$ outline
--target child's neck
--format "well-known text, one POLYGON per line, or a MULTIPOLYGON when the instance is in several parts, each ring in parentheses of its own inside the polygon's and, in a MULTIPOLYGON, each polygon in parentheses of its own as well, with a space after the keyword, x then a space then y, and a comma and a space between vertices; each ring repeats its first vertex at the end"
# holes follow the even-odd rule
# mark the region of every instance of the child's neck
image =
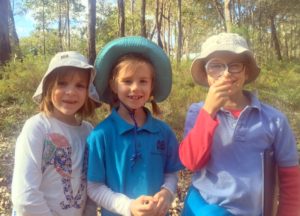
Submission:
POLYGON ((50 116, 57 119, 58 120, 62 122, 72 126, 76 126, 80 125, 80 124, 76 118, 75 115, 70 115, 70 116, 62 114, 62 113, 55 111, 51 113, 50 112, 50 116))
MULTIPOLYGON (((134 117, 138 126, 139 127, 143 125, 146 121, 147 116, 145 111, 143 107, 139 108, 134 111, 134 117)), ((120 105, 119 109, 118 110, 119 115, 127 122, 134 125, 134 122, 130 115, 128 110, 123 106, 125 105, 120 105)))
POLYGON ((231 110, 243 110, 246 106, 250 104, 250 101, 248 97, 241 92, 240 94, 234 95, 230 97, 228 101, 227 100, 224 106, 224 109, 231 110))

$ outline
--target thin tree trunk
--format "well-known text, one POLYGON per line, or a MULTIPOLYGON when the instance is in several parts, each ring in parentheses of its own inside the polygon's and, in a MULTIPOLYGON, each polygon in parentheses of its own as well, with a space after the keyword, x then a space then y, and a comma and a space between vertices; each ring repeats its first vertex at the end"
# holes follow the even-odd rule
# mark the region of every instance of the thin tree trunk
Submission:
POLYGON ((219 3, 218 0, 212 0, 212 2, 214 5, 224 25, 225 32, 226 31, 227 31, 225 19, 223 12, 222 7, 219 3))
POLYGON ((168 20, 167 24, 168 22, 168 54, 170 57, 171 51, 171 2, 169 2, 168 13, 168 17, 167 22, 168 20))
POLYGON ((45 27, 45 0, 41 0, 43 1, 43 12, 42 16, 43 28, 42 26, 43 30, 42 30, 43 32, 43 53, 44 57, 46 54, 46 42, 45 27))
POLYGON ((96 17, 96 0, 88 0, 88 39, 88 59, 90 64, 94 64, 94 63, 96 56, 95 39, 95 35, 96 17))
POLYGON ((146 25, 145 19, 146 5, 146 0, 142 0, 141 3, 141 16, 140 20, 141 30, 141 36, 145 37, 146 38, 147 38, 146 25))
POLYGON ((157 34, 157 38, 158 44, 162 49, 163 47, 163 46, 161 38, 161 24, 162 16, 162 12, 158 12, 160 11, 160 1, 158 0, 156 0, 156 22, 157 34), (160 16, 161 14, 161 18, 160 16))
POLYGON ((67 9, 66 13, 67 17, 66 16, 67 22, 67 45, 69 51, 70 49, 70 41, 71 37, 70 30, 70 0, 67 0, 67 9))
POLYGON ((122 0, 118 0, 118 4, 119 16, 119 35, 120 37, 124 37, 125 35, 125 13, 124 9, 125 11, 124 1, 122 0))
POLYGON ((227 32, 232 32, 232 28, 231 13, 230 6, 231 6, 230 4, 231 0, 225 0, 224 3, 224 13, 225 17, 226 29, 227 32))
POLYGON ((9 7, 10 1, 8 0, 1 0, 0 5, 0 21, 1 19, 0 26, 0 61, 1 65, 5 64, 10 59, 11 55, 11 50, 9 38, 9 7))
POLYGON ((131 0, 131 34, 134 35, 135 31, 135 24, 134 20, 135 21, 134 17, 135 11, 135 0, 131 0))
POLYGON ((13 10, 10 4, 7 5, 9 5, 9 9, 10 25, 10 30, 12 46, 14 52, 17 58, 21 59, 22 57, 22 53, 19 44, 19 39, 16 31, 14 17, 13 10))
POLYGON ((62 26, 62 0, 59 0, 58 4, 60 5, 58 5, 59 9, 59 16, 58 25, 58 29, 59 45, 59 51, 63 51, 63 41, 62 26))
POLYGON ((178 0, 178 33, 177 50, 177 54, 176 56, 177 64, 180 64, 181 60, 182 50, 182 19, 181 14, 182 16, 181 9, 181 0, 178 0))
POLYGON ((277 58, 280 62, 282 59, 281 51, 280 48, 280 44, 277 36, 277 32, 275 24, 275 17, 276 16, 272 15, 268 18, 270 19, 271 29, 271 33, 272 41, 274 45, 275 50, 277 57, 277 58))

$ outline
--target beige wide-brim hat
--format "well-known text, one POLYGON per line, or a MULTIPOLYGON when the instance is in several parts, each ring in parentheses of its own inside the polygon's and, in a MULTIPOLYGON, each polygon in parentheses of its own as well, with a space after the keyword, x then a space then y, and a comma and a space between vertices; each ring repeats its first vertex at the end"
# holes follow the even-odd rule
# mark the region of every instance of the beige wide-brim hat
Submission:
POLYGON ((252 52, 250 50, 246 41, 244 38, 235 33, 219 33, 221 34, 214 35, 208 38, 202 45, 200 55, 193 60, 191 68, 191 73, 194 80, 197 84, 207 87, 209 86, 208 84, 207 75, 205 69, 205 65, 208 57, 212 54, 219 51, 224 52, 231 52, 237 54, 241 54, 245 55, 246 59, 246 71, 248 78, 245 83, 246 84, 251 82, 255 80, 258 76, 260 72, 260 69, 257 64, 254 57, 252 52))
POLYGON ((99 97, 93 83, 95 76, 95 71, 93 65, 89 65, 87 58, 75 51, 68 51, 64 52, 60 52, 55 55, 51 60, 49 64, 48 68, 41 81, 32 98, 33 98, 34 102, 38 103, 38 104, 42 101, 43 86, 48 76, 57 69, 63 67, 73 67, 83 69, 90 69, 90 74, 91 72, 90 79, 88 92, 88 96, 94 101, 98 104, 100 104, 99 97))

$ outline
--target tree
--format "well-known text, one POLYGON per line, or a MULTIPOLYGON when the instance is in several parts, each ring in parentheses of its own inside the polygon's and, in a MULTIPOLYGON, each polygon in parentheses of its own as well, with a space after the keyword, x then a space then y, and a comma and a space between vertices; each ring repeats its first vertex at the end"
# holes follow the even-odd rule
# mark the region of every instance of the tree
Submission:
POLYGON ((182 50, 182 20, 181 15, 182 17, 181 8, 181 0, 178 0, 178 30, 177 47, 177 63, 179 64, 181 60, 182 50))
POLYGON ((3 64, 4 64, 10 59, 11 55, 11 48, 9 38, 9 11, 10 5, 9 7, 10 1, 8 0, 1 0, 0 3, 0 52, 0 63, 3 64))
POLYGON ((118 4, 119 18, 118 20, 119 24, 119 36, 124 37, 125 35, 125 10, 124 1, 122 0, 118 0, 118 4))
POLYGON ((162 21, 163 7, 163 3, 160 4, 160 0, 156 0, 155 17, 156 23, 157 37, 158 45, 162 48, 163 48, 163 44, 161 38, 161 27, 162 21))
POLYGON ((92 64, 94 63, 96 56, 95 38, 96 24, 96 0, 89 0, 88 3, 88 42, 88 55, 89 63, 92 64))
POLYGON ((227 32, 232 32, 232 27, 231 16, 231 12, 230 5, 231 1, 229 0, 224 0, 224 14, 226 29, 227 32))
POLYGON ((145 18, 146 4, 146 0, 141 0, 141 13, 140 20, 141 32, 141 36, 146 37, 147 37, 146 26, 145 18))

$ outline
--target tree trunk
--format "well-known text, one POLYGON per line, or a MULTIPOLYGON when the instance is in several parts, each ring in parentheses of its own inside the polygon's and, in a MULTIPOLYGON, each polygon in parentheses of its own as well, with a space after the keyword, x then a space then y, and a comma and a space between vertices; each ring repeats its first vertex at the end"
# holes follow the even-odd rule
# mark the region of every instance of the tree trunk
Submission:
POLYGON ((224 25, 225 32, 226 31, 227 31, 225 19, 223 12, 222 7, 219 3, 218 0, 212 0, 212 2, 214 5, 224 25))
POLYGON ((182 50, 182 19, 181 14, 182 16, 181 9, 181 0, 178 0, 178 33, 177 50, 177 54, 176 56, 177 64, 180 64, 181 60, 182 50))
POLYGON ((141 16, 140 20, 141 30, 141 36, 145 37, 146 38, 147 38, 146 25, 145 19, 146 5, 146 0, 142 0, 141 5, 141 16))
POLYGON ((67 0, 67 9, 66 14, 67 18, 66 16, 67 24, 67 45, 69 51, 70 49, 70 36, 71 38, 70 34, 71 36, 70 31, 70 0, 67 0))
POLYGON ((43 28, 42 32, 43 30, 43 54, 45 57, 46 51, 46 42, 45 27, 45 0, 42 0, 43 4, 43 8, 42 19, 42 27, 43 25, 42 30, 43 28))
POLYGON ((5 64, 6 62, 10 60, 11 54, 11 50, 9 38, 9 7, 10 1, 8 0, 1 0, 0 5, 0 51, 0 61, 1 65, 5 64))
POLYGON ((156 21, 157 37, 158 45, 162 48, 163 48, 163 44, 161 38, 161 24, 162 16, 162 12, 158 12, 160 11, 160 1, 158 0, 156 0, 156 17, 155 15, 156 21))
POLYGON ((14 16, 12 8, 10 4, 8 4, 9 6, 9 17, 10 23, 10 32, 9 30, 11 37, 12 49, 15 54, 15 57, 19 59, 22 59, 22 53, 19 44, 19 39, 16 30, 15 25, 14 16))
POLYGON ((135 21, 134 17, 135 11, 135 0, 131 0, 131 35, 134 35, 135 33, 135 24, 134 20, 135 21))
POLYGON ((282 59, 281 51, 280 48, 280 44, 277 36, 277 32, 275 24, 275 17, 274 15, 270 15, 269 20, 270 18, 271 29, 271 33, 272 41, 274 45, 275 50, 277 57, 277 58, 280 62, 282 59))
POLYGON ((231 0, 225 0, 224 3, 224 13, 225 17, 226 29, 227 32, 232 32, 232 26, 231 15, 230 4, 231 0))
POLYGON ((125 12, 124 1, 122 0, 118 0, 118 4, 119 18, 119 35, 120 37, 124 37, 125 35, 125 12))
POLYGON ((58 7, 59 11, 58 29, 59 45, 59 51, 63 51, 63 41, 62 26, 62 0, 59 0, 58 5, 59 3, 58 7))
POLYGON ((96 56, 95 39, 95 35, 96 17, 96 0, 88 0, 88 59, 90 64, 94 64, 94 63, 96 56))

